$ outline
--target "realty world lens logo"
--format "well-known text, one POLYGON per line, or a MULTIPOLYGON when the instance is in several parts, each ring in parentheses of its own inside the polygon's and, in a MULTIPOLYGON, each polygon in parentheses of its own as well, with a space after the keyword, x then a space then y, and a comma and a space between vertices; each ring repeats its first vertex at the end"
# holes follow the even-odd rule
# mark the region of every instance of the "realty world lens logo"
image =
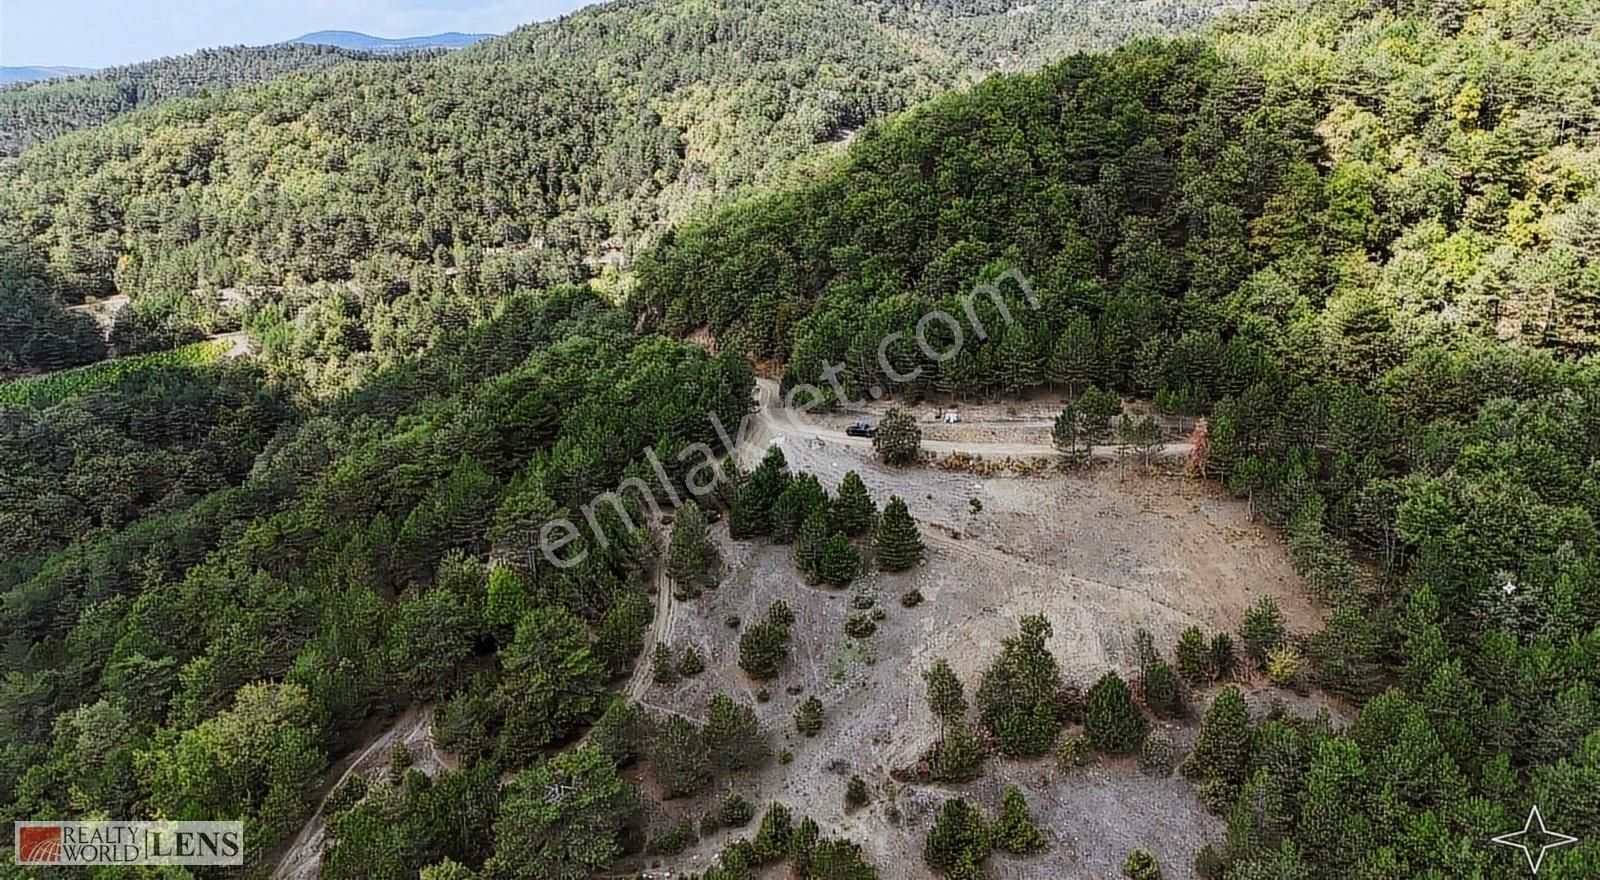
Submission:
POLYGON ((241 866, 245 858, 242 822, 26 821, 14 825, 15 862, 20 865, 48 866, 149 865, 197 866, 241 866))

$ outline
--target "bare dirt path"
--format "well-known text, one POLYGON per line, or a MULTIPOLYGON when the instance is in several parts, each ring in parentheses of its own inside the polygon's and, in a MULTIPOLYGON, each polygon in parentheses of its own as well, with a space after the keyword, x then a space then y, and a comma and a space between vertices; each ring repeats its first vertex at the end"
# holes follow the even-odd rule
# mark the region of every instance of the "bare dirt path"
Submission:
POLYGON ((436 749, 431 738, 432 706, 411 707, 358 752, 348 756, 331 770, 315 812, 284 851, 271 875, 274 880, 312 880, 320 876, 322 849, 326 836, 325 809, 328 797, 354 774, 370 774, 387 764, 391 748, 402 743, 412 755, 413 767, 430 776, 446 769, 455 769, 456 760, 436 749))

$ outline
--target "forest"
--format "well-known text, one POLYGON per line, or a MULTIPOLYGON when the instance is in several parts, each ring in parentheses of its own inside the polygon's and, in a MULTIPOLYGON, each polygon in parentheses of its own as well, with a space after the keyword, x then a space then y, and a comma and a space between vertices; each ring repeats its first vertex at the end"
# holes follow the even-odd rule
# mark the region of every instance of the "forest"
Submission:
POLYGON ((259 47, 238 46, 207 49, 188 55, 105 69, 88 74, 0 89, 0 155, 15 155, 68 132, 97 127, 124 113, 172 99, 192 96, 208 91, 258 83, 290 73, 314 71, 349 61, 386 57, 329 47, 301 44, 282 44, 259 47))
MULTIPOLYGON (((327 388, 337 388, 432 342, 434 328, 476 317, 512 290, 614 275, 663 228, 732 190, 806 174, 795 159, 827 151, 863 125, 1002 65, 1038 65, 1041 51, 1108 46, 1127 36, 1186 25, 1218 7, 1214 3, 1098 4, 1094 15, 1062 1, 1018 17, 1005 11, 815 0, 800 4, 721 0, 712 4, 624 3, 594 7, 444 56, 414 55, 353 63, 169 101, 33 148, 0 167, 0 244, 24 270, 0 288, 0 315, 26 310, 47 323, 46 304, 124 293, 133 298, 131 343, 231 328, 239 319, 222 294, 242 294, 261 315, 263 336, 285 321, 300 338, 329 338, 327 388), (957 58, 958 46, 986 47, 1003 38, 1019 48, 995 57, 957 58)), ((63 330, 20 350, 0 335, 0 369, 87 362, 105 355, 92 341, 63 330)), ((315 49, 216 54, 219 68, 259 63, 276 71, 315 49)), ((209 55, 154 64, 149 79, 182 78, 209 55)), ((41 92, 113 87, 91 79, 50 85, 41 92)), ((0 93, 26 104, 35 92, 0 93)), ((44 129, 68 128, 58 113, 44 129)))
MULTIPOLYGON (((735 424, 751 408, 752 357, 778 361, 791 387, 837 362, 853 394, 882 383, 906 399, 988 399, 1047 386, 1092 404, 1110 392, 1209 422, 1207 472, 1282 533, 1299 571, 1333 612, 1305 645, 1290 645, 1268 607, 1241 624, 1247 662, 1303 665, 1316 686, 1361 706, 1347 730, 1273 717, 1253 724, 1219 696, 1184 771, 1228 829, 1193 868, 1212 880, 1494 876, 1501 862, 1480 844, 1539 805, 1585 842, 1550 856, 1541 875, 1564 880, 1600 875, 1600 469, 1600 237, 1600 44, 1588 0, 1285 0, 1214 21, 1197 34, 1039 62, 1198 20, 1211 8, 1174 4, 1146 13, 999 3, 628 3, 590 9, 446 56, 345 62, 281 77, 279 62, 218 61, 221 87, 109 116, 111 81, 67 80, 20 157, 0 164, 0 372, 33 374, 243 327, 260 345, 253 361, 156 357, 0 398, 0 811, 7 819, 96 815, 239 816, 248 821, 255 872, 312 811, 325 772, 377 717, 436 704, 435 735, 464 765, 431 780, 397 765, 390 785, 334 792, 328 876, 586 878, 642 848, 638 798, 617 769, 650 749, 665 789, 700 790, 749 764, 750 720, 731 701, 713 705, 706 727, 650 723, 608 690, 637 665, 650 612, 644 579, 661 554, 635 510, 606 514, 579 567, 558 568, 536 553, 542 529, 630 475, 652 479, 641 453, 719 444, 707 415, 735 424), (941 364, 905 344, 889 354, 912 384, 888 382, 876 343, 1010 269, 1031 281, 1037 312, 1005 286, 1018 322, 941 364), (121 291, 134 300, 113 338, 63 306, 121 291), (717 339, 720 355, 681 340, 692 333, 717 339), (553 784, 587 796, 550 803, 553 784)), ((877 877, 833 830, 774 809, 719 876, 739 878, 783 856, 813 879, 877 877)), ((1030 754, 1061 719, 1009 716, 1005 675, 1027 678, 1047 623, 1025 620, 977 702, 980 725, 1030 754)), ((836 579, 813 537, 855 552, 777 462, 736 478, 731 491, 789 493, 811 576, 836 579)), ((928 862, 948 876, 970 876, 991 842, 964 805, 941 817, 928 862)), ((1130 696, 1109 677, 1091 691, 1095 748, 1127 750, 1130 696)), ((1198 679, 1210 661, 1192 639, 1177 658, 1198 679)), ((1018 807, 995 823, 1027 847, 1018 807)), ((787 639, 776 607, 756 641, 787 639)))

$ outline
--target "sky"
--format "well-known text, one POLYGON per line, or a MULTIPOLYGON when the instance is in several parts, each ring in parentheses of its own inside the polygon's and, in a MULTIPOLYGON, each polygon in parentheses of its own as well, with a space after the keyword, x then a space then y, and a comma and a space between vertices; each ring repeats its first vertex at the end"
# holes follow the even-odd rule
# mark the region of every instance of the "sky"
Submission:
POLYGON ((389 38, 449 32, 503 33, 528 22, 552 18, 587 4, 587 0, 0 0, 0 65, 103 67, 186 53, 203 48, 226 45, 275 43, 318 30, 351 30, 389 38))

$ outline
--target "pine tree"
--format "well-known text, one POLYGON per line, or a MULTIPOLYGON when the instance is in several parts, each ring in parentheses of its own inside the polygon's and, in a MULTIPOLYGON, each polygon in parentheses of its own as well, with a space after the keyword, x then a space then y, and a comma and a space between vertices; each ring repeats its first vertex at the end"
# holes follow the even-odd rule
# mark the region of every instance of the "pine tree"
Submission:
POLYGON ((1234 641, 1228 632, 1218 632, 1213 637, 1208 650, 1208 659, 1212 673, 1217 680, 1225 680, 1233 676, 1236 666, 1236 658, 1234 641))
POLYGON ((1075 404, 1067 404, 1056 418, 1052 431, 1052 441, 1056 449, 1064 455, 1069 463, 1078 464, 1085 461, 1091 451, 1084 439, 1081 414, 1075 404))
POLYGON ((886 571, 903 571, 915 565, 923 558, 924 548, 917 525, 910 516, 905 501, 894 495, 886 506, 874 539, 874 555, 879 568, 886 571))
POLYGON ((1229 686, 1221 691, 1206 712, 1193 751, 1184 763, 1184 774, 1198 781, 1202 796, 1213 807, 1232 804, 1245 780, 1253 753, 1253 733, 1243 696, 1237 687, 1229 686))
POLYGON ((792 479, 779 495, 772 509, 770 526, 772 539, 778 543, 789 543, 795 539, 805 519, 814 514, 827 512, 829 505, 828 495, 814 475, 802 473, 792 479))
POLYGON ((953 878, 981 878, 981 864, 988 858, 992 848, 989 829, 984 819, 977 809, 962 799, 956 798, 945 802, 934 824, 924 840, 924 861, 935 871, 953 878))
POLYGON ((840 588, 847 587, 860 570, 860 557, 854 546, 842 534, 833 534, 823 547, 818 566, 819 580, 823 583, 840 588))
POLYGON ((1006 639, 993 665, 985 672, 977 694, 977 704, 981 723, 998 739, 1002 752, 1014 757, 1042 754, 1049 750, 1060 727, 1056 711, 1056 698, 1062 687, 1059 665, 1045 644, 1053 633, 1048 620, 1041 615, 1030 615, 1021 619, 1019 635, 1006 639))
POLYGON ((704 734, 704 741, 713 766, 725 771, 731 772, 759 766, 771 756, 771 748, 752 708, 737 702, 727 695, 719 694, 711 699, 704 734))
POLYGON ((732 537, 742 539, 765 534, 771 529, 772 509, 791 478, 784 455, 779 447, 771 446, 760 464, 743 481, 730 512, 730 533, 732 537))
POLYGON ((968 706, 961 683, 946 660, 941 659, 923 673, 927 688, 927 699, 930 710, 944 725, 959 724, 964 720, 968 710, 968 706))
POLYGON ((651 761, 657 781, 667 798, 697 794, 711 781, 710 754, 701 731, 696 725, 679 715, 672 715, 659 726, 650 748, 651 761))
POLYGON ((1273 596, 1265 596, 1245 614, 1240 633, 1246 653, 1259 668, 1265 669, 1268 656, 1275 650, 1283 645, 1287 634, 1282 615, 1273 596))
POLYGON ((1092 745, 1101 751, 1112 754, 1129 754, 1138 748, 1147 731, 1147 725, 1134 700, 1126 683, 1115 672, 1108 672, 1087 692, 1085 710, 1085 731, 1092 745))
POLYGON ((1006 328, 999 345, 1000 370, 1003 377, 1002 389, 1005 393, 1014 394, 1036 387, 1042 383, 1044 376, 1044 363, 1036 349, 1030 331, 1020 322, 1006 328))
POLYGON ((793 834, 793 817, 788 807, 781 803, 773 803, 764 815, 754 841, 757 863, 764 865, 779 861, 787 855, 789 843, 793 834))
POLYGON ((788 626, 767 620, 748 627, 740 638, 739 666, 754 679, 765 680, 775 677, 788 650, 790 635, 788 626))
POLYGON ((658 684, 673 684, 679 680, 679 673, 676 665, 673 660, 670 648, 664 643, 658 642, 654 647, 651 664, 652 674, 652 681, 658 684))
POLYGON ((1359 699, 1375 694, 1381 683, 1382 670, 1379 639, 1368 617, 1351 607, 1347 606, 1336 611, 1323 630, 1311 638, 1310 656, 1316 668, 1318 678, 1329 690, 1359 699))
POLYGON ((1040 850, 1046 845, 1046 839, 1031 817, 1024 796, 1016 786, 1005 786, 1000 812, 991 830, 991 837, 996 848, 1015 854, 1026 854, 1040 850))
POLYGON ((698 585, 706 578, 715 562, 715 551, 710 538, 708 522, 704 513, 696 503, 690 502, 678 511, 669 543, 667 562, 667 574, 675 582, 677 598, 688 598, 699 594, 698 585))
POLYGON ((1208 665, 1207 643, 1203 633, 1198 626, 1191 626, 1182 632, 1176 646, 1177 670, 1184 680, 1191 684, 1198 684, 1210 678, 1211 674, 1208 665))
POLYGON ((1075 406, 1080 415, 1082 428, 1080 432, 1081 442, 1090 447, 1103 444, 1111 434, 1113 429, 1113 419, 1122 414, 1122 402, 1115 392, 1091 387, 1080 396, 1075 406))
POLYGON ((1048 370, 1051 380, 1065 389, 1069 397, 1075 396, 1094 381, 1097 359, 1094 331, 1089 318, 1077 314, 1068 323, 1052 349, 1048 370))
POLYGON ((794 559, 796 564, 809 582, 814 583, 821 581, 821 560, 829 535, 828 518, 819 513, 813 513, 803 523, 797 535, 794 547, 794 559))
POLYGON ((938 744, 931 763, 931 775, 935 780, 951 783, 961 783, 973 780, 980 774, 985 754, 981 743, 971 729, 963 722, 957 721, 945 725, 942 738, 938 744))
POLYGON ((828 524, 831 529, 851 537, 857 537, 871 529, 877 517, 877 509, 860 476, 853 470, 846 473, 841 481, 837 495, 832 504, 828 524))
POLYGON ((873 440, 873 446, 882 461, 893 466, 905 466, 915 463, 921 455, 921 431, 913 416, 895 407, 889 411, 880 422, 877 433, 873 440))

